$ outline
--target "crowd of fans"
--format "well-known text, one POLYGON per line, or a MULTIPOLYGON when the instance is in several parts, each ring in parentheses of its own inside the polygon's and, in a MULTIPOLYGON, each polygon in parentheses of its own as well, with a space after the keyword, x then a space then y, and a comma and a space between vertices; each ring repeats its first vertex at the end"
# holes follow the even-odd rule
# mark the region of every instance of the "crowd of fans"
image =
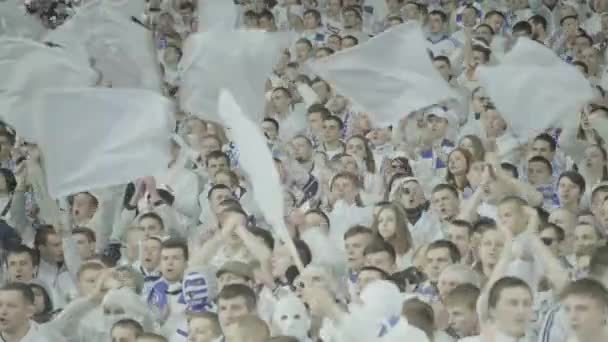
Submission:
MULTIPOLYGON (((297 39, 282 55, 265 83, 266 105, 258 123, 271 149, 284 191, 285 220, 296 251, 288 247, 261 214, 248 178, 239 165, 239 148, 222 125, 206 119, 204 113, 175 113, 181 143, 173 142, 172 161, 164 174, 141 177, 126 185, 77 193, 65 199, 52 200, 45 185, 44 156, 37 145, 25 141, 7 124, 0 131, 0 237, 3 252, 0 297, 0 337, 1 341, 228 342, 336 342, 382 340, 390 341, 575 342, 608 341, 608 110, 605 54, 608 40, 608 0, 234 0, 235 29, 296 32, 297 39), (330 82, 311 74, 305 63, 355 48, 396 25, 419 24, 426 34, 431 62, 459 97, 402 116, 398 125, 382 126, 354 100, 339 94, 330 82), (518 143, 508 121, 478 83, 476 67, 498 64, 519 39, 530 39, 545 46, 585 75, 597 96, 577 113, 576 126, 560 125, 518 143)), ((181 52, 190 34, 203 30, 198 20, 205 1, 175 0, 127 0, 144 11, 132 19, 150 30, 164 78, 163 95, 179 99, 181 52)), ((70 20, 85 0, 25 0, 24 15, 36 16, 49 31, 70 20)))

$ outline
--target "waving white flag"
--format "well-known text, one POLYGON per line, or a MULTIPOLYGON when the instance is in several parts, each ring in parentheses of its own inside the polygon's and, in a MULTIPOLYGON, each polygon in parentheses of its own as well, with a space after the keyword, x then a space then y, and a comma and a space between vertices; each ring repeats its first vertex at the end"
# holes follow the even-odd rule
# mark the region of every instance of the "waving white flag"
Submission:
POLYGON ((283 191, 278 172, 275 167, 273 158, 264 136, 256 124, 247 117, 230 92, 221 88, 218 103, 218 113, 223 122, 230 128, 233 139, 239 150, 239 165, 247 174, 253 187, 253 196, 265 219, 272 227, 277 236, 287 245, 298 267, 303 268, 292 240, 289 235, 284 218, 284 210, 283 191))
POLYGON ((448 84, 433 66, 426 49, 427 43, 418 24, 403 24, 379 35, 364 43, 311 63, 310 68, 318 75, 335 87, 337 92, 349 98, 374 116, 374 121, 383 124, 395 124, 405 114, 456 96, 448 84))
POLYGON ((540 44, 524 38, 519 38, 512 50, 504 57, 499 65, 480 67, 478 71, 478 79, 497 108, 503 115, 513 130, 524 140, 558 124, 561 120, 569 116, 575 116, 586 102, 592 99, 593 95, 592 89, 588 81, 575 67, 565 63, 551 50, 540 44))
POLYGON ((180 70, 182 82, 179 95, 181 108, 187 112, 215 122, 221 122, 217 112, 220 89, 225 88, 234 94, 238 94, 238 104, 247 110, 246 116, 255 120, 261 115, 264 107, 264 85, 280 55, 281 47, 288 45, 287 36, 280 33, 268 33, 261 31, 235 31, 231 32, 215 31, 192 34, 188 39, 184 53, 184 57, 180 63, 180 70))
POLYGON ((47 90, 41 93, 34 115, 36 139, 44 154, 50 194, 56 198, 82 191, 127 183, 139 177, 165 172, 170 159, 170 134, 175 125, 173 117, 173 102, 151 91, 131 89, 83 88, 76 89, 47 90))
POLYGON ((97 70, 101 71, 104 82, 110 83, 115 88, 138 88, 161 91, 162 79, 156 54, 152 32, 133 21, 122 13, 116 11, 117 8, 103 2, 98 2, 82 7, 69 21, 49 33, 44 39, 63 46, 71 53, 83 61, 92 62, 97 70))
POLYGON ((37 16, 28 14, 22 0, 5 0, 0 2, 0 37, 15 37, 32 39, 36 40, 43 36, 46 30, 37 16))

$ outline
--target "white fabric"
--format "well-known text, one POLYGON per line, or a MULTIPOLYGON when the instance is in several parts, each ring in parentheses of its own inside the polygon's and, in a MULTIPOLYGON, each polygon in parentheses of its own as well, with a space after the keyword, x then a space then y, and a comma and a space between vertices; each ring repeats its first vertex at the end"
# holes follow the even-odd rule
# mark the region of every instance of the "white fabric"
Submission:
POLYGON ((36 40, 43 36, 46 30, 46 29, 38 19, 34 16, 27 14, 24 6, 22 6, 22 1, 12 0, 7 0, 3 1, 0 1, 0 36, 5 36, 27 38, 36 40))
POLYGON ((47 88, 83 87, 95 85, 99 77, 96 71, 88 65, 75 58, 62 48, 52 48, 44 44, 25 39, 6 38, 0 40, 0 86, 0 113, 6 121, 14 127, 21 136, 29 140, 35 139, 31 134, 31 122, 28 116, 31 112, 32 95, 36 91, 47 88))
POLYGON ((373 122, 386 125, 396 124, 402 115, 439 102, 457 96, 433 66, 426 50, 427 43, 419 26, 414 24, 403 24, 377 36, 364 43, 309 64, 312 70, 335 87, 338 93, 348 97, 373 115, 373 122))
POLYGON ((238 13, 236 7, 232 1, 202 0, 198 0, 198 15, 199 21, 198 25, 199 31, 208 31, 215 30, 227 32, 235 30, 238 24, 238 13))
POLYGON ((564 117, 573 115, 578 112, 583 104, 592 99, 593 93, 588 81, 584 77, 575 67, 565 63, 551 50, 540 44, 524 38, 520 38, 512 50, 505 56, 500 64, 496 66, 479 66, 478 77, 480 83, 505 119, 511 126, 512 130, 524 138, 536 135, 560 122, 564 117))
POLYGON ((133 88, 142 88, 161 92, 162 79, 156 55, 152 33, 145 28, 135 23, 122 12, 116 11, 121 7, 105 6, 100 2, 82 8, 67 22, 49 33, 44 39, 63 46, 72 54, 85 61, 93 60, 96 69, 102 73, 104 82, 110 84, 114 87, 133 88))
POLYGON ((286 43, 285 35, 260 31, 236 31, 232 32, 214 31, 192 34, 185 43, 184 54, 179 67, 182 78, 179 96, 182 109, 186 112, 199 116, 204 119, 220 123, 221 121, 217 114, 217 103, 220 89, 225 88, 238 96, 238 104, 247 110, 246 116, 255 120, 262 115, 264 104, 264 84, 280 54, 281 46, 286 43))
POLYGON ((45 160, 50 194, 54 197, 59 197, 82 191, 127 183, 139 177, 165 172, 170 159, 170 131, 174 126, 172 115, 172 103, 165 98, 150 91, 129 89, 83 88, 82 89, 50 90, 42 92, 33 115, 37 127, 45 129, 35 129, 36 139, 45 156, 53 156, 45 160))
POLYGON ((274 163, 273 158, 263 135, 255 123, 247 118, 229 91, 222 89, 220 93, 218 112, 225 124, 231 129, 232 137, 239 150, 239 164, 249 177, 252 185, 255 199, 265 219, 273 228, 276 234, 284 241, 290 237, 284 221, 284 197, 279 175, 274 163))

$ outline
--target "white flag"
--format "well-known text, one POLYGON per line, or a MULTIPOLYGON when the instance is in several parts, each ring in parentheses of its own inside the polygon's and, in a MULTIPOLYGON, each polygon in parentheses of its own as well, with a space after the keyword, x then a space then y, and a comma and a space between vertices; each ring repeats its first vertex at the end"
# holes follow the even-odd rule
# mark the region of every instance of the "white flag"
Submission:
POLYGON ((280 33, 268 33, 261 31, 235 31, 231 32, 215 31, 192 34, 188 39, 184 53, 184 57, 180 63, 181 83, 179 95, 181 108, 186 112, 199 116, 204 119, 220 123, 220 119, 217 112, 220 89, 225 88, 234 94, 238 94, 237 102, 245 112, 246 116, 255 120, 262 114, 264 106, 264 89, 265 81, 272 72, 272 68, 280 57, 281 48, 287 44, 287 36, 280 33))
POLYGON ((35 15, 30 15, 26 10, 22 0, 5 0, 0 2, 0 37, 17 37, 37 40, 43 36, 46 30, 39 18, 35 15))
POLYGON ((230 92, 221 88, 218 103, 218 112, 225 125, 230 128, 233 139, 239 150, 239 165, 247 174, 253 187, 253 195, 266 221, 271 224, 277 234, 283 239, 288 236, 284 220, 284 210, 283 191, 278 172, 275 167, 273 158, 265 138, 257 125, 247 117, 230 92))
POLYGON ((559 122, 569 116, 575 117, 585 103, 592 99, 593 93, 588 80, 574 67, 563 62, 553 51, 538 43, 524 38, 519 38, 512 50, 504 57, 498 66, 486 66, 478 68, 478 80, 512 129, 523 140, 538 134, 551 127, 560 126, 559 122))
POLYGON ((45 40, 64 46, 68 51, 83 61, 93 62, 95 68, 102 72, 104 82, 108 82, 115 88, 139 88, 152 90, 160 92, 162 84, 162 78, 156 54, 152 32, 133 21, 122 13, 116 11, 116 7, 101 2, 82 7, 70 20, 56 29, 49 32, 45 40))
POLYGON ((139 177, 161 173, 166 170, 170 159, 170 136, 175 124, 173 117, 173 102, 151 91, 131 89, 81 88, 82 89, 47 90, 41 93, 33 116, 38 143, 44 155, 50 194, 56 198, 82 191, 127 183, 139 177))
POLYGON ((313 71, 336 88, 337 92, 349 98, 374 116, 374 122, 385 124, 396 124, 403 115, 456 96, 447 83, 433 66, 426 48, 427 43, 418 24, 403 24, 379 35, 362 44, 311 63, 310 66, 313 71))

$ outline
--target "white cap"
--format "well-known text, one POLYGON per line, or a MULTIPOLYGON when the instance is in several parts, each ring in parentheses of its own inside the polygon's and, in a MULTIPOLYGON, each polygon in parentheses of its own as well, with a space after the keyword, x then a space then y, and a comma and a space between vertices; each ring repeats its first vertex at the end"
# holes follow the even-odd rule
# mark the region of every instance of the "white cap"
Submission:
POLYGON ((456 124, 458 120, 456 116, 453 112, 449 110, 445 110, 443 107, 439 106, 433 106, 424 110, 424 114, 425 118, 431 115, 433 115, 448 120, 448 125, 452 125, 456 124))

